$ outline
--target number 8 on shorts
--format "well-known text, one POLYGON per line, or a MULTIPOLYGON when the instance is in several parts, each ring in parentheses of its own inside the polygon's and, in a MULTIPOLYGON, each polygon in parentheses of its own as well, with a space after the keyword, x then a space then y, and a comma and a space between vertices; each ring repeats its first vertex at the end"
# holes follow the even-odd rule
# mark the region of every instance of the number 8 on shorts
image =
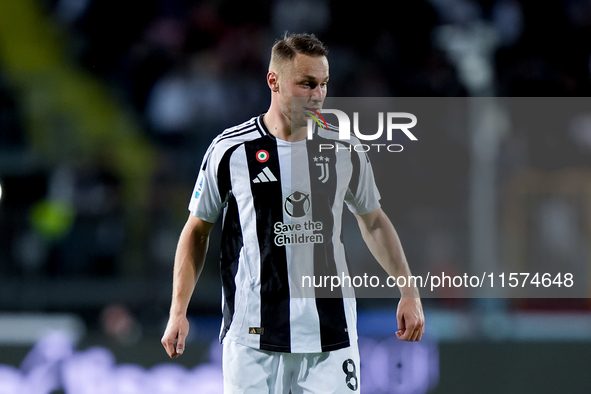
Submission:
POLYGON ((358 380, 356 374, 356 367, 354 362, 351 358, 344 361, 342 366, 343 370, 346 374, 345 381, 348 387, 353 391, 357 390, 358 386, 358 380))

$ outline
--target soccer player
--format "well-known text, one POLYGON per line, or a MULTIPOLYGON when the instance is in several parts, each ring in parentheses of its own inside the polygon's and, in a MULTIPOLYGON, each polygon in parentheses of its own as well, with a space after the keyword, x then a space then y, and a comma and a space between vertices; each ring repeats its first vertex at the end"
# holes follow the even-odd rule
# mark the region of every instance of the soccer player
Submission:
MULTIPOLYGON (((223 289, 223 319, 220 338, 223 344, 224 391, 228 393, 359 393, 359 354, 357 344, 355 299, 343 289, 338 297, 310 297, 308 293, 321 290, 299 288, 297 273, 317 275, 336 275, 347 272, 344 250, 340 236, 342 209, 345 204, 355 214, 364 239, 370 250, 390 276, 407 276, 411 274, 395 229, 381 208, 370 162, 364 153, 357 152, 338 138, 338 132, 316 125, 312 140, 307 137, 307 111, 317 111, 326 97, 329 73, 326 47, 312 34, 287 34, 273 46, 267 81, 272 94, 269 111, 223 132, 214 139, 204 157, 189 206, 190 215, 181 233, 175 257, 172 300, 169 321, 161 342, 169 356, 175 358, 183 353, 189 325, 186 315, 189 302, 204 263, 210 230, 222 212, 221 272, 223 289), (318 152, 319 143, 342 144, 344 149, 318 152), (291 111, 294 98, 303 102, 307 110, 291 111)), ((424 319, 418 289, 403 286, 397 312, 398 330, 396 334, 400 340, 419 341, 424 331, 424 319)))

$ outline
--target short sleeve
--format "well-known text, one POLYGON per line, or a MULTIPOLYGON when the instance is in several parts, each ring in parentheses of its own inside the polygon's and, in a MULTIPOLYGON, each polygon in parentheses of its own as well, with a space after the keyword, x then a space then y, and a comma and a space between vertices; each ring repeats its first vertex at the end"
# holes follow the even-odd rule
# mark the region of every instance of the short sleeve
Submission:
POLYGON ((348 190, 345 196, 345 201, 351 212, 357 215, 361 215, 372 212, 380 207, 380 195, 376 185, 372 167, 369 158, 365 152, 358 152, 352 151, 352 176, 350 181, 348 190))
POLYGON ((204 157, 200 171, 198 175, 188 209, 194 216, 211 223, 215 223, 223 207, 223 203, 219 191, 217 179, 217 172, 218 166, 214 159, 214 154, 204 157))

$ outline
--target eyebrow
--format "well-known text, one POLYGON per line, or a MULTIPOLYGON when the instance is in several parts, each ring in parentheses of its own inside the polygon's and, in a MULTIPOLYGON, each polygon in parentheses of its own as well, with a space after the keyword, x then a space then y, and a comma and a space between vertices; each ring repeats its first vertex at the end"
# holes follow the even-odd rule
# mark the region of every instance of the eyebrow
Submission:
MULTIPOLYGON (((309 75, 306 75, 302 76, 302 79, 313 80, 317 80, 317 78, 313 76, 309 75)), ((323 80, 325 81, 329 80, 329 76, 328 76, 323 80)))

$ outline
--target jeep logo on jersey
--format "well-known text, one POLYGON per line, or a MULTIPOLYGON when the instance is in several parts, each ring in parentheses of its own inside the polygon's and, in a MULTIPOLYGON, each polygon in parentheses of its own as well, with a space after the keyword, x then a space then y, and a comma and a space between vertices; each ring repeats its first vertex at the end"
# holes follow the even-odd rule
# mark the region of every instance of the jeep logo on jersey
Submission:
POLYGON ((290 217, 299 218, 305 216, 307 212, 309 212, 311 205, 309 195, 299 191, 295 191, 286 198, 284 203, 284 207, 285 211, 290 217))

